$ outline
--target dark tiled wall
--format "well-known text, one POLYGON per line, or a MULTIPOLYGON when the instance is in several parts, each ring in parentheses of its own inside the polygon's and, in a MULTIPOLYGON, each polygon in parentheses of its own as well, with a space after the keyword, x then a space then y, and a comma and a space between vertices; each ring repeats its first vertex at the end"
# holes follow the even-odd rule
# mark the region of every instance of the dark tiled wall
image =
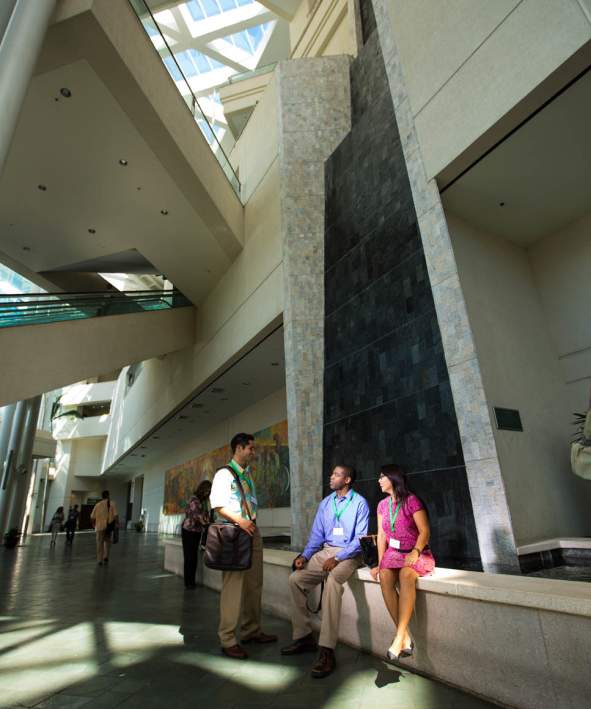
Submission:
POLYGON ((349 461, 359 469, 361 479, 356 487, 375 508, 380 497, 376 479, 380 464, 399 461, 411 472, 411 485, 428 505, 433 533, 432 546, 441 565, 465 568, 481 568, 474 520, 449 382, 432 295, 385 72, 369 2, 361 4, 366 44, 352 66, 352 130, 326 163, 326 207, 325 262, 326 274, 324 467, 326 476, 337 461, 349 461))

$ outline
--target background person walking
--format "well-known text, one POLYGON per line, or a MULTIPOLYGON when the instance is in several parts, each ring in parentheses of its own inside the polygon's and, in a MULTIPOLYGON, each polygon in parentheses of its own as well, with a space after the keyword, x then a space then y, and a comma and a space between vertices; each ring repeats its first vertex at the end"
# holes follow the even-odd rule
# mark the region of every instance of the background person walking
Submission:
POLYGON ((63 506, 59 506, 51 520, 50 527, 51 537, 50 546, 55 546, 58 533, 60 532, 64 521, 64 511, 63 506))
POLYGON ((184 561, 184 582, 186 588, 195 588, 196 584, 195 578, 197 566, 199 545, 210 521, 211 514, 209 502, 209 497, 212 485, 210 481, 204 480, 199 485, 190 499, 185 510, 185 519, 182 524, 181 532, 184 561))
POLYGON ((76 529, 78 521, 79 513, 77 504, 70 508, 68 514, 65 525, 66 533, 66 543, 72 544, 76 529))
POLYGON ((111 540, 111 536, 118 521, 118 515, 116 506, 114 502, 110 501, 109 490, 102 491, 102 500, 95 505, 91 513, 91 523, 95 529, 96 537, 97 561, 99 565, 108 564, 109 551, 111 540))

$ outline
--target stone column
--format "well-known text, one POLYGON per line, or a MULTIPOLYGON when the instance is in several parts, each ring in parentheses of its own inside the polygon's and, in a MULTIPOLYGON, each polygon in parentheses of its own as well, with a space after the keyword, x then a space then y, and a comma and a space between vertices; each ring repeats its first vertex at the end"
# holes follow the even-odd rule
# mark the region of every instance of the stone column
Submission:
POLYGON ((0 123, 0 174, 2 173, 21 109, 45 35, 48 25, 56 4, 56 0, 16 0, 16 4, 9 0, 1 0, 4 7, 0 14, 0 23, 7 25, 0 40, 0 104, 2 108, 2 119, 0 123), (15 7, 9 12, 11 3, 15 7))
POLYGON ((323 453, 324 292, 324 162, 350 130, 350 96, 349 57, 336 57, 301 59, 281 62, 277 70, 278 90, 280 191, 284 289, 284 335, 291 480, 292 546, 300 550, 307 539, 318 503, 322 495, 323 453))
POLYGON ((519 564, 510 514, 477 354, 443 207, 435 179, 427 179, 388 8, 388 0, 372 0, 380 42, 411 187, 445 354, 461 439, 483 567, 488 572, 519 572, 519 564))
POLYGON ((26 403, 26 415, 17 460, 14 492, 8 516, 8 528, 16 527, 20 530, 23 524, 27 498, 30 489, 31 477, 33 470, 33 461, 32 457, 41 401, 41 395, 30 399, 26 403))
POLYGON ((3 493, 0 497, 0 536, 8 529, 7 522, 11 507, 11 500, 13 499, 15 483, 15 475, 18 453, 25 421, 26 407, 26 401, 20 401, 16 405, 10 433, 6 456, 3 478, 1 484, 3 493))

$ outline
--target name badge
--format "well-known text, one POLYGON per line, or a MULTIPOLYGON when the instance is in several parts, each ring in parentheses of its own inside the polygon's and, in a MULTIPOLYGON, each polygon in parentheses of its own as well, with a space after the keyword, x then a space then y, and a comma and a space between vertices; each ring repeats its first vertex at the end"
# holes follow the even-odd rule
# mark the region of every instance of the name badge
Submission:
POLYGON ((394 538, 390 538, 389 542, 389 546, 392 548, 396 549, 400 549, 401 543, 400 545, 400 541, 394 538))
POLYGON ((333 528, 333 536, 344 536, 344 529, 341 527, 337 527, 333 528))

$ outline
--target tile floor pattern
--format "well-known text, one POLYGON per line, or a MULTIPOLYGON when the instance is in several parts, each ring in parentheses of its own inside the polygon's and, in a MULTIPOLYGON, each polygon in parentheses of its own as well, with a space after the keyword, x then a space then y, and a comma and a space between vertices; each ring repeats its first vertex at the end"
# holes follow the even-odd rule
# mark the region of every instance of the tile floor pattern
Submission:
POLYGON ((163 544, 159 537, 128 532, 121 534, 121 543, 113 549, 109 567, 98 567, 94 560, 94 534, 79 533, 70 549, 62 534, 54 550, 49 548, 49 535, 37 536, 16 550, 0 549, 0 707, 53 707, 98 709, 102 707, 139 708, 197 706, 205 708, 225 707, 336 707, 343 709, 380 706, 395 709, 483 709, 492 705, 471 696, 390 666, 376 658, 344 646, 338 646, 338 671, 324 680, 312 680, 308 674, 311 657, 281 658, 277 649, 291 639, 289 623, 269 616, 264 619, 264 630, 279 634, 279 644, 252 648, 249 661, 233 661, 221 656, 216 637, 218 594, 203 588, 185 592, 181 579, 163 571, 163 544))

